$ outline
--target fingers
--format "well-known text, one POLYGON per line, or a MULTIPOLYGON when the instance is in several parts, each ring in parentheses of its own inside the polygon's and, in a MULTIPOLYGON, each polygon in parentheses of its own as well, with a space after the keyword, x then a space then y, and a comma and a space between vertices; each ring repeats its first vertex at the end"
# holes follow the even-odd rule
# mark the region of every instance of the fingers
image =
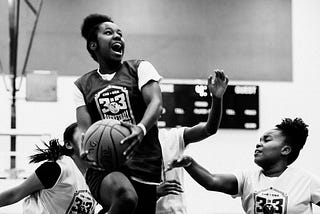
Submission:
POLYGON ((80 158, 84 161, 86 162, 88 168, 92 168, 96 170, 103 171, 104 171, 104 169, 98 166, 98 165, 95 161, 88 158, 88 151, 85 151, 84 153, 80 155, 80 158))
POLYGON ((179 195, 181 192, 173 190, 169 190, 171 191, 166 191, 166 195, 172 194, 173 195, 179 195))
POLYGON ((134 151, 130 152, 130 153, 126 155, 126 160, 128 160, 132 158, 134 156, 135 152, 136 151, 134 151))
POLYGON ((211 85, 213 80, 213 76, 211 74, 208 78, 207 83, 207 85, 211 85))
POLYGON ((181 185, 181 183, 176 180, 167 180, 164 182, 169 183, 181 185))
POLYGON ((167 181, 163 184, 163 188, 165 192, 172 192, 170 191, 177 193, 182 193, 183 191, 183 190, 180 183, 174 180, 169 180, 171 181, 167 181))
POLYGON ((179 182, 175 180, 166 180, 165 183, 166 185, 178 188, 181 188, 181 186, 180 182, 179 182))
POLYGON ((139 141, 138 139, 134 139, 132 142, 126 149, 123 153, 124 156, 126 156, 126 159, 130 159, 133 155, 134 149, 136 145, 137 145, 139 141))
POLYGON ((224 81, 224 75, 223 70, 217 70, 219 69, 215 70, 215 75, 217 80, 221 80, 224 81))
MULTIPOLYGON (((228 84, 229 80, 227 75, 225 75, 224 71, 219 69, 215 69, 214 71, 215 75, 215 81, 219 81, 220 80, 227 83, 225 84, 228 84)), ((209 80, 211 76, 211 74, 208 79, 208 84, 211 83, 212 83, 212 81, 210 82, 209 80)))
POLYGON ((219 69, 217 69, 213 72, 215 72, 215 78, 218 79, 222 79, 221 72, 219 69))
POLYGON ((131 128, 133 125, 129 123, 121 121, 120 120, 120 124, 125 127, 129 129, 130 131, 131 129, 131 128))
POLYGON ((167 172, 173 169, 177 164, 177 159, 174 160, 169 163, 168 164, 166 167, 165 172, 167 172))
POLYGON ((126 137, 120 141, 120 144, 124 144, 125 143, 130 142, 130 141, 134 136, 135 135, 131 134, 130 135, 126 137))
POLYGON ((180 166, 180 161, 182 160, 178 159, 176 159, 174 160, 168 164, 166 170, 165 168, 165 172, 167 172, 175 168, 180 166))

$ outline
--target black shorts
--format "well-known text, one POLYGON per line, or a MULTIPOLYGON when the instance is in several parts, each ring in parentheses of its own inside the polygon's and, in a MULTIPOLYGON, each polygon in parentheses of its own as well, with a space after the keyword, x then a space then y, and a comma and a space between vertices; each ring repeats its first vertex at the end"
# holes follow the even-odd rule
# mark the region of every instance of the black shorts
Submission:
MULTIPOLYGON (((121 170, 122 173, 127 176, 134 188, 138 196, 138 204, 135 211, 136 214, 146 213, 149 214, 153 214, 155 213, 157 197, 156 190, 156 185, 150 185, 138 182, 134 180, 132 180, 126 170, 121 170)), ((111 172, 105 171, 100 171, 92 169, 88 169, 87 173, 86 174, 86 181, 93 196, 98 203, 101 204, 100 189, 101 184, 102 180, 111 172)))

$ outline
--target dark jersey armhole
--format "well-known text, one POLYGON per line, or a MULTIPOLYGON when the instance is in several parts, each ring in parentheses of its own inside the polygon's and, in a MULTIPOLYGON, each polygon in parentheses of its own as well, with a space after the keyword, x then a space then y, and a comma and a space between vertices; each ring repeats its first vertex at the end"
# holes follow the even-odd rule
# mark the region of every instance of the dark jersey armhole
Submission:
POLYGON ((45 162, 36 169, 35 172, 37 176, 45 188, 46 189, 52 188, 56 183, 61 173, 61 169, 59 165, 55 162, 45 162))

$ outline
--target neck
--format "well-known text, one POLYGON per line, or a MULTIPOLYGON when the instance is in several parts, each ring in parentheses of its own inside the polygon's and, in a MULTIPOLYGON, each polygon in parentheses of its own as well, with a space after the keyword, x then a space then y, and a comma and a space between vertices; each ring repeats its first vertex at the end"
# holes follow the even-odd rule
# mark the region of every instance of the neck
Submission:
POLYGON ((270 177, 279 177, 287 168, 287 164, 286 164, 282 162, 279 162, 270 167, 263 167, 263 172, 265 176, 270 177))
POLYGON ((105 60, 99 60, 99 64, 100 68, 99 69, 101 70, 99 70, 101 74, 111 74, 117 71, 121 65, 122 64, 121 61, 108 61, 108 62, 105 60))
POLYGON ((75 155, 72 155, 72 158, 79 169, 83 175, 84 175, 87 169, 86 164, 81 160, 79 156, 75 155))

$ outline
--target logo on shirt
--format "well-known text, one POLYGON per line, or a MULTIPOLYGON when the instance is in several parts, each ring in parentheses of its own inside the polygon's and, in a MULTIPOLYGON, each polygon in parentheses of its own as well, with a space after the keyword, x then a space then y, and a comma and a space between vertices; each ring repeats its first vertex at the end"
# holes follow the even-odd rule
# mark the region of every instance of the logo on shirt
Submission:
POLYGON ((271 187, 270 188, 259 191, 254 193, 254 213, 257 214, 286 214, 287 212, 287 196, 286 194, 271 187))
POLYGON ((113 119, 126 122, 133 124, 135 124, 135 120, 132 112, 129 99, 128 90, 123 87, 110 85, 105 88, 96 94, 95 97, 96 104, 101 116, 101 118, 106 119, 113 119))
POLYGON ((95 202, 93 198, 90 193, 86 190, 82 190, 75 192, 73 198, 67 211, 66 214, 93 214, 94 212, 95 206, 95 202))

